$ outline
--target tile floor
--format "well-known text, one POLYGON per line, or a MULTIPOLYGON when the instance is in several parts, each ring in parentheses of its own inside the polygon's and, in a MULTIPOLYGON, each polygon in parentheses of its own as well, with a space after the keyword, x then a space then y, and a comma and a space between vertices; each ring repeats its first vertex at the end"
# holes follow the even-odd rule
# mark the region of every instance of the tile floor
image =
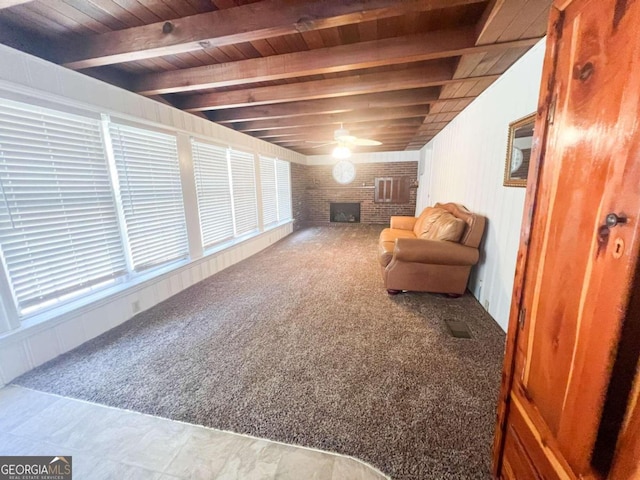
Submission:
POLYGON ((287 480, 300 479, 331 480, 378 480, 388 478, 373 468, 355 459, 324 452, 283 444, 90 403, 15 386, 0 388, 0 455, 14 455, 73 456, 73 480, 130 479, 142 480, 195 479, 270 479, 287 480))

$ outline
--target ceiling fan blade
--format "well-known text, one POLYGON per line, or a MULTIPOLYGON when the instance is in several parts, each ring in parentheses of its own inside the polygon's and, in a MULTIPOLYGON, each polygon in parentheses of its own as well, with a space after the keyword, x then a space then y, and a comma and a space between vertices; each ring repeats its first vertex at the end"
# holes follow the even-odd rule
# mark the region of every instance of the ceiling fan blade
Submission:
MULTIPOLYGON (((376 146, 381 145, 383 143, 375 140, 360 138, 356 137, 350 134, 349 130, 345 129, 342 124, 339 129, 335 130, 334 135, 334 140, 333 144, 343 145, 344 146, 376 146)), ((328 143, 324 145, 330 145, 328 143)))
POLYGON ((354 138, 354 140, 350 142, 354 145, 359 146, 377 146, 382 145, 382 142, 370 139, 356 138, 354 138))
MULTIPOLYGON (((356 137, 345 133, 339 135, 337 130, 334 139, 340 142, 345 142, 352 143, 357 139, 356 137)), ((346 132, 346 129, 342 131, 346 132)))
POLYGON ((319 145, 315 145, 309 148, 316 149, 314 148, 319 148, 335 144, 338 142, 326 142, 319 145))

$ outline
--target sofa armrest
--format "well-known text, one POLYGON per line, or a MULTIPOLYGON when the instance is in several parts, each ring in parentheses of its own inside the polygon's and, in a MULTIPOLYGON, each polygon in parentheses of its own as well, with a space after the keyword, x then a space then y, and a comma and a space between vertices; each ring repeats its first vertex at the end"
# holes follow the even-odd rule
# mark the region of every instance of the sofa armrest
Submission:
POLYGON ((390 221, 390 228, 393 229, 409 230, 413 230, 415 224, 417 220, 417 217, 403 216, 391 216, 390 221))
POLYGON ((394 251, 394 259, 399 261, 429 264, 448 265, 463 265, 468 266, 475 265, 479 258, 479 254, 478 249, 462 245, 454 242, 422 239, 418 238, 397 238, 394 251))

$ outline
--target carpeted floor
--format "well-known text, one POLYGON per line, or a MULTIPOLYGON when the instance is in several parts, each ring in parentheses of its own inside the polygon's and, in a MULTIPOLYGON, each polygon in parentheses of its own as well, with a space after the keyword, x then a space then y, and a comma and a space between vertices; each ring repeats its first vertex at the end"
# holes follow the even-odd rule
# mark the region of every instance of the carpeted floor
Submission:
POLYGON ((490 452, 504 341, 502 330, 470 295, 454 300, 440 295, 411 293, 389 298, 383 288, 376 256, 376 241, 380 228, 371 226, 311 227, 294 234, 257 255, 198 284, 120 326, 14 381, 27 387, 193 423, 351 455, 373 464, 394 479, 489 479, 490 452), (449 336, 444 322, 447 318, 467 321, 473 339, 459 339, 449 336))

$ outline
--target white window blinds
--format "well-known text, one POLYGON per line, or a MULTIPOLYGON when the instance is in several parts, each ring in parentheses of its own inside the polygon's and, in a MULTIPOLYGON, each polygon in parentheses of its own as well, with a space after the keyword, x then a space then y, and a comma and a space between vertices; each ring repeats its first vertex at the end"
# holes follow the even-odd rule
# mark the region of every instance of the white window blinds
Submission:
POLYGON ((193 141, 192 147, 198 206, 204 248, 234 237, 232 205, 228 166, 227 149, 209 144, 193 141))
POLYGON ((230 152, 230 167, 232 182, 232 190, 233 206, 235 222, 235 234, 238 236, 251 232, 258 228, 257 200, 256 196, 254 154, 232 150, 230 152))
POLYGON ((268 226, 278 221, 278 203, 276 183, 276 159, 260 156, 260 173, 262 197, 263 217, 263 225, 268 226))
POLYGON ((126 231, 134 270, 138 271, 173 260, 184 258, 188 255, 188 245, 178 158, 176 137, 153 131, 110 123, 110 133, 119 185, 119 190, 126 226, 126 231))
POLYGON ((280 222, 292 219, 291 189, 290 176, 290 163, 282 160, 276 160, 277 191, 278 197, 278 219, 280 222))
POLYGON ((126 267, 99 121, 15 102, 0 99, 0 243, 9 279, 19 312, 42 303, 63 297, 107 281, 125 272, 126 267))

